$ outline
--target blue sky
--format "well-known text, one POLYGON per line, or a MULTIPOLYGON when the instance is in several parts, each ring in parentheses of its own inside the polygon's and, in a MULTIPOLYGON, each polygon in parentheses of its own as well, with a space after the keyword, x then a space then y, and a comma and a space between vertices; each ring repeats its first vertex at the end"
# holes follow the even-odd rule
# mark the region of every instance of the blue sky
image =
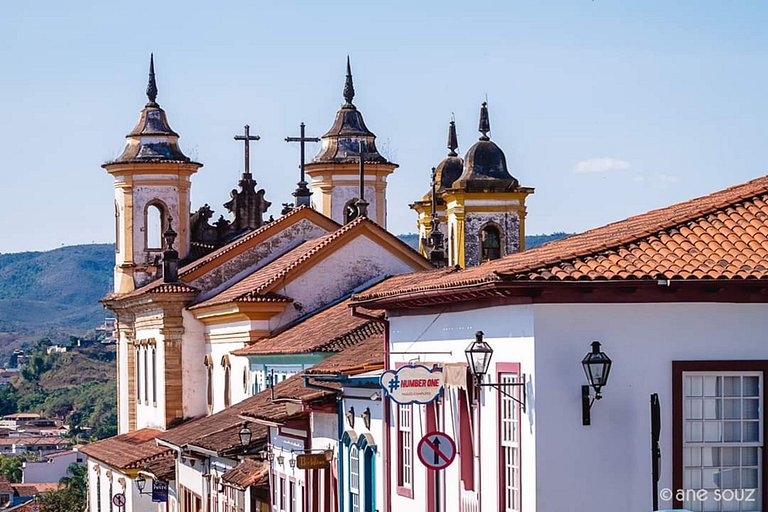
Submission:
POLYGON ((524 185, 537 188, 529 200, 528 233, 582 230, 733 185, 766 174, 768 101, 768 4, 749 1, 636 1, 372 2, 156 2, 148 3, 67 1, 18 2, 0 15, 0 231, 0 252, 47 249, 70 244, 113 241, 112 180, 99 165, 117 155, 143 104, 149 52, 155 52, 159 97, 186 153, 205 164, 192 183, 193 208, 208 202, 219 214, 241 171, 242 148, 231 139, 247 122, 262 138, 252 151, 252 169, 277 214, 297 182, 298 147, 283 142, 304 121, 313 136, 326 132, 340 104, 346 54, 351 55, 358 106, 387 156, 401 165, 389 184, 389 228, 396 233, 414 231, 415 215, 406 205, 428 190, 429 169, 444 158, 447 123, 455 112, 462 154, 476 140, 479 105, 488 95, 493 138, 505 151, 510 170, 524 185))

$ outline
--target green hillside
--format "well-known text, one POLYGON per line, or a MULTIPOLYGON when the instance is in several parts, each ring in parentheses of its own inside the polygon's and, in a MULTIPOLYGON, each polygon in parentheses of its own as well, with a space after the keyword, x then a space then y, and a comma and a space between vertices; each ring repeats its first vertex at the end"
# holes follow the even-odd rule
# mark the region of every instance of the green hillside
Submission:
MULTIPOLYGON (((68 342, 71 335, 80 336, 102 324, 108 312, 97 302, 111 290, 114 261, 114 246, 110 244, 92 244, 64 247, 49 251, 0 254, 0 368, 4 365, 14 349, 35 343, 43 337, 57 343, 68 342)), ((566 237, 567 233, 555 233, 547 235, 526 236, 527 247, 532 248, 546 242, 566 237)), ((417 234, 403 234, 398 237, 413 247, 419 247, 417 234)))
POLYGON ((102 324, 105 314, 103 308, 98 302, 111 288, 111 279, 114 262, 114 246, 110 244, 93 244, 64 247, 49 251, 0 254, 0 367, 4 364, 13 349, 45 337, 57 342, 67 340, 70 335, 80 335, 102 324))

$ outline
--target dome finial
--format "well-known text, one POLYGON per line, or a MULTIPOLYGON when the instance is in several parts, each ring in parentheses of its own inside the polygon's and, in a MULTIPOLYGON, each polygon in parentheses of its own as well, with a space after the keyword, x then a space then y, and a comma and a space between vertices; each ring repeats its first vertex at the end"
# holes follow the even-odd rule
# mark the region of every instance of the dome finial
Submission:
POLYGON ((447 146, 450 150, 448 156, 458 156, 456 150, 459 146, 458 145, 457 134, 456 130, 455 121, 452 114, 452 118, 449 125, 448 142, 447 146))
POLYGON ((158 91, 156 83, 154 67, 153 53, 151 52, 149 74, 149 78, 146 93, 149 100, 149 106, 157 106, 156 99, 158 91))
POLYGON ((479 130, 482 134, 479 140, 490 140, 488 133, 490 130, 490 124, 487 103, 487 101, 484 101, 481 106, 479 126, 479 130))
POLYGON ((343 94, 346 103, 351 105, 355 94, 352 77, 350 59, 347 55, 346 79, 343 94))

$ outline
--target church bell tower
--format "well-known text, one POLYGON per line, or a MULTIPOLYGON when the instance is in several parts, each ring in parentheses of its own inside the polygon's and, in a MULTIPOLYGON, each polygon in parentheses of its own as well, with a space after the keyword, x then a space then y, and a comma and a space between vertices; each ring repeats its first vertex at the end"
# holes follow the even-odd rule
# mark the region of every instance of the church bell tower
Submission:
POLYGON ((352 102, 355 95, 350 64, 348 57, 346 80, 343 93, 345 102, 337 113, 332 127, 321 139, 322 147, 318 155, 305 166, 306 174, 311 178, 312 196, 315 209, 341 224, 345 224, 358 214, 358 207, 362 198, 367 204, 367 218, 386 228, 386 195, 387 177, 399 166, 388 160, 378 152, 375 141, 376 137, 367 127, 360 112, 352 102), (362 174, 364 186, 360 187, 362 174))
POLYGON ((153 55, 150 60, 149 79, 146 93, 149 100, 141 112, 138 123, 126 137, 126 146, 119 157, 101 166, 114 177, 115 197, 115 237, 116 263, 114 275, 114 293, 123 294, 140 287, 159 276, 163 249, 162 235, 170 227, 178 234, 176 245, 181 260, 189 253, 190 239, 190 177, 203 165, 192 161, 183 154, 178 144, 179 135, 170 128, 165 111, 156 103, 157 91, 153 55))
POLYGON ((426 257, 433 259, 435 254, 444 255, 443 265, 465 267, 478 265, 486 261, 496 259, 525 249, 525 239, 526 197, 534 192, 533 188, 520 186, 518 180, 509 173, 504 152, 489 138, 490 122, 487 104, 483 102, 480 113, 479 130, 481 135, 476 143, 470 147, 463 160, 456 153, 458 145, 454 122, 450 124, 448 142, 449 154, 437 167, 433 174, 433 192, 410 205, 419 215, 417 222, 421 240, 419 250, 426 257), (446 250, 436 246, 435 240, 443 242, 446 250), (439 231, 438 237, 433 236, 439 231))

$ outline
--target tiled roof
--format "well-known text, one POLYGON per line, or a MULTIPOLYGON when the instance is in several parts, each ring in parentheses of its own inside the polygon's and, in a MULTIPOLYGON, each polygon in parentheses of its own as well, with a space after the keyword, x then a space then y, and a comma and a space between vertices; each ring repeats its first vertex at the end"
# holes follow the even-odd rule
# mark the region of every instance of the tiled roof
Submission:
POLYGON ((1 475, 0 476, 0 492, 3 493, 7 493, 12 492, 12 488, 10 483, 5 476, 1 475))
POLYGON ((50 491, 54 491, 60 488, 61 486, 57 481, 52 483, 14 483, 10 484, 17 496, 22 497, 33 497, 50 491))
POLYGON ((142 470, 152 474, 158 480, 170 481, 175 479, 175 467, 176 457, 173 451, 168 451, 167 453, 157 456, 142 464, 142 470))
POLYGON ((385 339, 383 333, 378 333, 370 336, 364 341, 352 347, 347 348, 307 370, 305 374, 309 375, 328 374, 338 374, 343 373, 351 375, 377 369, 382 368, 384 364, 384 353, 385 339))
MULTIPOLYGON (((225 453, 231 450, 240 448, 238 433, 242 425, 243 421, 239 416, 245 404, 251 398, 214 414, 188 421, 178 426, 159 434, 158 438, 172 445, 180 447, 191 445, 220 453, 225 453)), ((252 433, 251 447, 256 447, 265 440, 267 433, 267 428, 262 426, 251 427, 252 433)))
POLYGON ((306 211, 314 213, 322 218, 327 222, 333 225, 339 226, 335 221, 306 206, 302 206, 293 209, 288 213, 280 217, 274 221, 264 225, 259 228, 244 235, 203 257, 190 263, 179 270, 179 275, 183 277, 191 273, 199 268, 224 256, 255 238, 258 238, 262 233, 273 230, 294 219, 292 218, 306 211))
POLYGON ((89 444, 80 448, 81 452, 114 468, 121 469, 139 468, 144 461, 168 453, 169 449, 156 444, 156 439, 162 432, 158 430, 145 428, 89 444))
MULTIPOLYGON (((181 425, 159 434, 158 438, 172 445, 181 447, 191 445, 222 454, 240 450, 238 431, 242 428, 243 417, 266 419, 277 422, 282 421, 298 414, 302 408, 301 403, 312 403, 332 397, 330 393, 305 387, 303 375, 297 374, 275 385, 273 401, 271 389, 265 390, 215 414, 189 421, 181 425)), ((383 367, 384 336, 380 334, 375 334, 358 344, 332 356, 312 368, 312 374, 332 374, 347 370, 357 372, 383 367)), ((250 447, 257 447, 265 442, 268 434, 267 426, 253 422, 249 427, 252 432, 250 447)))
POLYGON ((365 218, 360 218, 326 235, 306 241, 246 277, 218 294, 192 307, 194 308, 208 306, 230 302, 250 302, 267 293, 271 286, 283 280, 291 271, 310 259, 319 252, 346 233, 363 223, 372 222, 365 218))
POLYGON ((355 297, 356 303, 403 294, 477 285, 502 281, 583 281, 658 279, 768 279, 768 175, 719 192, 636 216, 465 270, 448 269, 397 276, 355 297))
POLYGON ((247 355, 259 355, 316 352, 326 351, 331 352, 337 352, 366 338, 371 334, 384 332, 380 323, 353 316, 350 307, 350 300, 348 299, 327 308, 281 331, 233 353, 240 356, 247 355))
POLYGON ((228 484, 235 486, 242 489, 265 483, 269 474, 269 466, 267 462, 254 459, 245 459, 239 464, 222 475, 222 480, 228 484))

